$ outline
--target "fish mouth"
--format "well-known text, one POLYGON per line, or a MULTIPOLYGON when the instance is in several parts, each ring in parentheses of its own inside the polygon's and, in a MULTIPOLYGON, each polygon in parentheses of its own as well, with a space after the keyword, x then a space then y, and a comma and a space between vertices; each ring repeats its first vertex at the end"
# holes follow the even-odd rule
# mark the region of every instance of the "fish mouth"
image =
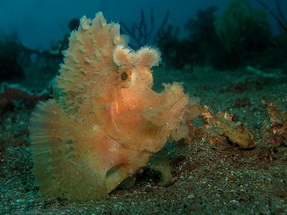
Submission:
POLYGON ((184 96, 180 98, 171 105, 168 112, 170 112, 170 118, 171 118, 176 115, 178 114, 176 113, 180 113, 180 116, 185 113, 185 108, 188 104, 188 98, 185 96, 184 96))

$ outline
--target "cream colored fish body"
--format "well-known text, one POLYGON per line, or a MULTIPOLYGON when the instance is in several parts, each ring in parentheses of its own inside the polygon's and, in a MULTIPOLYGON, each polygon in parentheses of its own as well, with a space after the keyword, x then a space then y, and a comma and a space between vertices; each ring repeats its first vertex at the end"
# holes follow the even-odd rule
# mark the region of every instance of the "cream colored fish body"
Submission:
POLYGON ((188 96, 184 94, 182 88, 179 84, 165 85, 165 90, 160 93, 154 92, 151 88, 153 81, 151 67, 158 65, 160 58, 159 51, 146 46, 136 52, 127 47, 124 40, 120 35, 118 24, 107 24, 102 13, 98 13, 93 21, 83 17, 78 30, 72 33, 69 42, 69 48, 65 53, 65 59, 55 83, 56 93, 55 98, 43 103, 38 104, 31 118, 31 125, 30 129, 32 142, 31 149, 35 165, 33 171, 35 175, 36 183, 39 187, 41 196, 46 197, 61 197, 73 200, 83 200, 104 198, 125 179, 134 175, 138 170, 147 165, 152 155, 162 149, 168 138, 179 139, 187 134, 183 124, 183 119, 188 107, 188 96))

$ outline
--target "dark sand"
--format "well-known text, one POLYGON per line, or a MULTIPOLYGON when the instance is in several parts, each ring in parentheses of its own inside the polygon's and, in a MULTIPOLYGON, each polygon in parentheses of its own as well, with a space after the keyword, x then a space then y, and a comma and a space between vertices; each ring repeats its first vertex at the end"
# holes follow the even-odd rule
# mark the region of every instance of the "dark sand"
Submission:
POLYGON ((202 105, 208 105, 213 112, 224 111, 234 114, 235 119, 244 123, 254 133, 256 145, 255 149, 245 150, 225 142, 213 144, 199 135, 189 144, 181 142, 167 144, 165 150, 172 166, 173 182, 167 186, 161 187, 159 183, 160 178, 158 174, 149 170, 144 170, 139 174, 135 185, 128 189, 116 189, 105 200, 98 200, 81 203, 74 203, 61 199, 40 200, 37 196, 37 188, 33 184, 34 178, 31 172, 32 165, 29 147, 30 143, 28 130, 31 108, 19 107, 14 110, 1 110, 0 119, 0 214, 191 214, 287 214, 287 152, 286 141, 279 145, 274 145, 263 139, 261 130, 263 122, 269 119, 266 105, 261 100, 274 102, 285 111, 287 106, 287 77, 286 72, 276 69, 265 71, 276 74, 271 78, 266 78, 247 72, 243 69, 234 71, 215 71, 210 68, 196 68, 191 71, 155 71, 155 88, 162 82, 165 83, 174 81, 183 82, 185 90, 189 95, 199 97, 202 105))

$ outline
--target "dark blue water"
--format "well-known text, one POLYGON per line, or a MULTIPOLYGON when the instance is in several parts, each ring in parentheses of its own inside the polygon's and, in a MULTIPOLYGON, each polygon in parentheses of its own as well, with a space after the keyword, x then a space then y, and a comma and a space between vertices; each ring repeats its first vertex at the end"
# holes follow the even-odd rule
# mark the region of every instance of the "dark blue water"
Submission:
MULTIPOLYGON (((156 22, 158 26, 168 10, 170 13, 168 23, 174 26, 181 27, 181 34, 185 36, 183 27, 187 20, 195 17, 196 13, 199 9, 204 9, 213 5, 218 7, 217 14, 221 14, 230 0, 220 0, 216 1, 208 0, 195 1, 187 0, 178 1, 174 0, 142 0, 138 1, 130 0, 121 1, 113 0, 71 0, 67 1, 63 0, 55 1, 57 0, 15 0, 11 1, 5 0, 0 0, 0 7, 0 35, 16 33, 22 43, 31 48, 46 48, 54 42, 60 39, 64 33, 70 32, 67 25, 71 19, 79 18, 85 15, 89 18, 93 18, 95 13, 99 11, 103 12, 108 21, 123 22, 129 25, 140 19, 140 12, 142 8, 147 14, 151 8, 153 9, 156 22)), ((275 1, 267 1, 267 4, 274 10, 275 1)), ((249 1, 256 7, 261 7, 256 0, 249 1)), ((278 25, 274 23, 273 29, 278 31, 278 25)))

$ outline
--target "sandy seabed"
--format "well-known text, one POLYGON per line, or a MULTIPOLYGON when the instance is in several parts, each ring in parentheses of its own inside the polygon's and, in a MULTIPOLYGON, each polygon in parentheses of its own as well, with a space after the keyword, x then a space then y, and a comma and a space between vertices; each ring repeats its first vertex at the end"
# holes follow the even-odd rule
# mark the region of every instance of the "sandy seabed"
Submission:
POLYGON ((243 123, 253 132, 256 145, 254 149, 244 150, 226 142, 211 143, 200 136, 196 136, 191 143, 169 143, 164 149, 172 165, 173 182, 163 187, 159 185, 160 177, 157 173, 145 169, 138 174, 136 184, 130 189, 116 189, 105 199, 78 203, 74 203, 64 199, 54 199, 40 200, 37 196, 37 188, 33 184, 34 178, 31 171, 33 165, 29 148, 30 143, 28 127, 31 108, 19 107, 14 110, 1 110, 0 119, 0 214, 191 214, 287 214, 287 144, 284 139, 278 146, 267 141, 262 137, 262 127, 269 119, 266 105, 262 101, 273 102, 285 111, 287 106, 287 74, 277 69, 267 71, 276 74, 271 78, 262 77, 244 70, 228 71, 216 71, 211 68, 197 68, 192 71, 173 71, 167 72, 159 68, 155 73, 155 87, 160 86, 160 83, 182 82, 187 94, 200 98, 200 104, 209 106, 213 112, 223 111, 234 114, 235 120, 243 123))

